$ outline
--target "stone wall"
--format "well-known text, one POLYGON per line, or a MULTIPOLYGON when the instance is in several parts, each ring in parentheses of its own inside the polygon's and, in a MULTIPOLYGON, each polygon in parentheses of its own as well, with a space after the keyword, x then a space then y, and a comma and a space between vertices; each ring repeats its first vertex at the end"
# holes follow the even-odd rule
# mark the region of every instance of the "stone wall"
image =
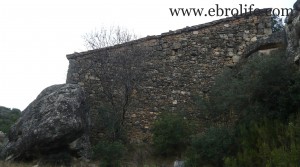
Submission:
MULTIPOLYGON (((271 17, 263 14, 259 16, 253 15, 226 18, 204 24, 184 28, 179 30, 167 32, 157 36, 151 36, 123 44, 105 48, 67 55, 69 62, 69 68, 67 78, 67 83, 76 83, 83 86, 88 96, 87 100, 91 108, 91 113, 95 115, 92 119, 92 122, 96 120, 96 113, 102 99, 98 96, 97 92, 101 92, 98 85, 101 81, 93 75, 93 69, 89 68, 92 61, 103 54, 133 45, 138 45, 150 47, 152 52, 148 59, 144 74, 144 78, 135 93, 134 105, 131 109, 127 116, 127 124, 130 128, 128 134, 132 142, 148 141, 151 135, 149 131, 153 122, 161 112, 165 112, 178 111, 184 109, 189 118, 197 119, 197 115, 202 111, 196 111, 188 108, 191 102, 192 95, 202 95, 209 91, 210 87, 213 85, 215 76, 219 74, 223 68, 233 66, 242 58, 246 48, 257 41, 265 38, 272 33, 271 26, 271 17)), ((95 140, 101 133, 95 123, 91 135, 95 140)), ((264 9, 260 11, 264 13, 269 9, 264 9)))

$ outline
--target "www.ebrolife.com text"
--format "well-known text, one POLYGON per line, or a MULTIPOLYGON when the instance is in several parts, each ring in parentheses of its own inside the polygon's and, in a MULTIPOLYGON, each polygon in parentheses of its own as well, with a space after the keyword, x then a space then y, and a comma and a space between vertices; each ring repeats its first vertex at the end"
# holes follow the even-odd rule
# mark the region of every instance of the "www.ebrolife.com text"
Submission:
MULTIPOLYGON (((218 5, 220 4, 215 4, 215 7, 207 8, 208 9, 202 8, 169 8, 171 16, 205 16, 203 17, 210 16, 215 16, 219 17, 224 16, 242 16, 246 14, 254 14, 260 15, 261 13, 260 9, 256 8, 254 4, 249 5, 245 4, 239 4, 237 7, 233 8, 223 8, 218 5)), ((291 8, 269 8, 271 9, 267 10, 263 13, 269 16, 273 15, 278 16, 287 16, 294 10, 291 8)))

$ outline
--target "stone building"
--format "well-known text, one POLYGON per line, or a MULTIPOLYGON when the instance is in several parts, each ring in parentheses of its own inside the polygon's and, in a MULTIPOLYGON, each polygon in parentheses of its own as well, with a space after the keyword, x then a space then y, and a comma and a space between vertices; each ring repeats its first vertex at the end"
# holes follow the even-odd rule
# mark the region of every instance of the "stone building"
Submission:
POLYGON ((87 96, 87 102, 90 107, 90 112, 92 115, 92 125, 91 135, 92 139, 96 139, 101 135, 101 131, 96 123, 97 119, 97 112, 103 100, 99 83, 101 80, 94 75, 96 68, 91 66, 99 56, 135 45, 147 47, 151 49, 151 55, 148 56, 144 72, 144 78, 141 82, 139 88, 135 90, 134 105, 130 109, 126 116, 126 124, 130 127, 128 133, 132 142, 139 142, 149 140, 151 134, 149 133, 153 122, 161 112, 175 112, 184 108, 189 118, 197 119, 197 114, 202 111, 189 110, 188 106, 191 102, 192 95, 202 95, 208 92, 214 82, 214 78, 225 68, 233 66, 245 57, 245 52, 252 53, 246 48, 253 47, 257 50, 262 49, 255 45, 258 41, 262 41, 272 34, 271 25, 271 17, 266 14, 269 9, 261 9, 260 13, 246 14, 242 16, 230 17, 207 23, 172 31, 155 36, 150 36, 126 43, 110 47, 93 50, 67 55, 69 62, 69 68, 67 78, 67 83, 75 83, 80 85, 85 89, 87 96))

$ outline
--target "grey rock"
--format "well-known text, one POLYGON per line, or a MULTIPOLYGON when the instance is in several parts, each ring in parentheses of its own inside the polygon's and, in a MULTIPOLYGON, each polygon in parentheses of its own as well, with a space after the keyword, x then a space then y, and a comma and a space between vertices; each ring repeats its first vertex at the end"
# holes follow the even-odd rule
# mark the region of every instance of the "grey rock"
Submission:
POLYGON ((174 167, 184 167, 184 161, 182 161, 176 160, 174 163, 174 167))
POLYGON ((287 52, 291 59, 295 59, 299 54, 300 56, 300 49, 299 45, 300 35, 300 13, 297 6, 299 6, 300 1, 297 1, 294 6, 294 9, 296 4, 296 9, 294 10, 293 11, 291 15, 287 16, 286 21, 285 30, 286 34, 287 46, 287 52))
POLYGON ((85 104, 85 95, 83 90, 78 84, 63 84, 59 85, 53 85, 43 90, 31 104, 23 111, 21 116, 11 128, 8 134, 8 142, 1 151, 1 157, 7 160, 21 160, 31 158, 38 158, 49 154, 53 154, 61 152, 67 152, 76 157, 90 158, 89 155, 90 144, 88 135, 87 135, 89 127, 89 115, 87 107, 85 104))
POLYGON ((6 144, 8 139, 7 138, 6 134, 4 132, 0 131, 0 147, 1 147, 5 144, 6 144))
POLYGON ((240 56, 233 56, 232 61, 233 59, 233 63, 238 63, 240 59, 240 56))
POLYGON ((300 0, 298 0, 294 3, 293 8, 295 10, 300 11, 300 0))
POLYGON ((182 45, 178 42, 173 44, 173 49, 179 49, 181 46, 182 45))

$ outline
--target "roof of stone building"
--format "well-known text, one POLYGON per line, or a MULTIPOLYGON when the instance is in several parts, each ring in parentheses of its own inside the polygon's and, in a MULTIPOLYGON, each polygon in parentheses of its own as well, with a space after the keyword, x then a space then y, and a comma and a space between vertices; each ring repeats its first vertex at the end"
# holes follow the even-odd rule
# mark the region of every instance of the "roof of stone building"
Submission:
POLYGON ((256 12, 248 12, 242 15, 232 16, 233 17, 228 17, 221 19, 202 24, 196 25, 190 27, 188 26, 184 28, 176 30, 163 33, 160 35, 155 35, 149 36, 135 40, 120 44, 103 48, 95 49, 82 52, 79 53, 77 52, 70 54, 67 55, 67 59, 72 59, 77 57, 91 54, 103 50, 109 50, 113 48, 122 47, 128 45, 136 44, 137 43, 150 40, 153 39, 159 39, 159 38, 171 35, 181 34, 181 33, 193 31, 206 28, 209 27, 219 24, 228 22, 255 15, 257 15, 257 16, 265 14, 271 11, 273 9, 271 8, 266 8, 262 9, 256 10, 256 12))

